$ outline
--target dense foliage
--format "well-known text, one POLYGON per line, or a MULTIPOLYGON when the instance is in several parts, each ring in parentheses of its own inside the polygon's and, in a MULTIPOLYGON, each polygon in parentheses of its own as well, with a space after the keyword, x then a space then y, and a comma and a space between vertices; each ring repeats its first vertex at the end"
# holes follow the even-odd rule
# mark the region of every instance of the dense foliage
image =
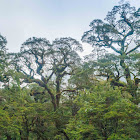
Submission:
POLYGON ((11 53, 7 52, 6 45, 7 43, 6 38, 0 35, 0 140, 84 140, 140 140, 140 64, 140 55, 139 51, 140 45, 140 8, 131 7, 129 3, 128 3, 117 6, 114 6, 112 10, 107 15, 104 21, 97 19, 93 20, 90 25, 91 29, 85 32, 82 37, 82 41, 91 44, 93 48, 93 52, 82 60, 78 53, 82 51, 82 45, 76 40, 70 37, 56 39, 51 43, 45 38, 41 38, 33 37, 26 40, 21 47, 20 52, 16 53, 11 53), (108 52, 109 48, 113 51, 108 52))

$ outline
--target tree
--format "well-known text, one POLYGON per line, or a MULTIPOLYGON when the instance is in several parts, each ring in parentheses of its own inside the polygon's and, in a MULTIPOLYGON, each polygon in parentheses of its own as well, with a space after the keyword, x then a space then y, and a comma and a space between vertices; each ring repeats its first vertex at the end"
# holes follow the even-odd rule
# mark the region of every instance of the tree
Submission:
POLYGON ((124 87, 127 85, 124 83, 120 82, 121 77, 123 77, 124 76, 120 66, 119 63, 119 56, 118 56, 114 54, 109 53, 105 53, 105 54, 99 57, 98 57, 96 61, 91 61, 92 66, 94 69, 94 73, 95 77, 99 78, 98 77, 105 79, 110 82, 111 85, 114 86, 119 86, 124 87))
POLYGON ((132 53, 140 48, 140 33, 139 29, 140 23, 140 7, 137 11, 134 7, 131 7, 129 3, 128 3, 117 6, 114 6, 112 10, 113 11, 108 12, 108 13, 105 19, 108 22, 103 22, 102 20, 98 19, 93 20, 90 24, 91 29, 89 31, 85 32, 82 38, 82 41, 90 44, 94 47, 97 47, 98 49, 105 48, 109 48, 113 50, 118 56, 121 68, 122 68, 124 76, 127 82, 129 92, 130 92, 132 96, 135 96, 140 80, 138 77, 132 78, 132 75, 130 69, 128 64, 127 66, 126 58, 130 56, 132 53), (134 46, 132 49, 131 45, 134 46))
POLYGON ((139 109, 137 105, 130 101, 130 96, 127 96, 128 92, 122 95, 121 91, 119 89, 115 89, 115 90, 107 84, 103 84, 99 83, 101 84, 94 86, 93 84, 92 89, 83 91, 76 97, 75 102, 80 108, 77 114, 70 120, 67 128, 66 131, 71 140, 82 140, 80 139, 89 140, 94 140, 98 139, 107 140, 111 140, 118 139, 116 140, 126 139, 131 140, 129 139, 134 139, 138 140, 140 136, 139 133, 139 123, 140 113, 139 109))
POLYGON ((4 139, 7 137, 8 140, 17 139, 25 140, 32 139, 53 139, 55 134, 57 130, 55 126, 54 120, 55 116, 52 112, 52 107, 50 102, 41 103, 39 102, 35 102, 35 101, 30 94, 30 89, 28 88, 24 88, 21 90, 15 83, 14 85, 9 87, 8 89, 4 88, 0 90, 0 95, 6 100, 2 102, 0 102, 0 117, 1 121, 0 126, 0 139, 4 139))
MULTIPOLYGON (((52 106, 53 109, 56 114, 55 115, 59 114, 61 112, 60 103, 62 94, 66 91, 67 79, 72 75, 74 70, 75 70, 75 66, 79 65, 81 60, 77 52, 78 51, 82 51, 82 47, 80 43, 74 39, 69 37, 70 38, 62 38, 54 40, 52 44, 47 40, 44 38, 38 38, 32 37, 34 38, 30 38, 25 42, 22 45, 20 53, 14 54, 10 54, 11 56, 12 61, 13 65, 15 68, 22 76, 20 76, 20 83, 30 83, 28 84, 35 83, 39 85, 39 86, 43 88, 44 92, 46 92, 50 95, 52 106)), ((55 121, 55 125, 58 130, 58 133, 63 133, 68 140, 66 133, 63 130, 65 124, 63 123, 69 123, 64 121, 62 124, 62 120, 58 117, 55 121)), ((63 112, 60 116, 63 117, 63 112)))
POLYGON ((36 38, 34 37, 29 39, 24 43, 23 44, 21 48, 21 52, 18 54, 16 54, 16 61, 15 66, 16 70, 23 73, 24 77, 24 82, 30 83, 34 82, 38 84, 46 90, 49 94, 51 98, 54 109, 55 110, 59 105, 61 93, 61 87, 63 78, 67 75, 71 75, 74 69, 74 66, 79 64, 80 60, 80 58, 76 52, 76 50, 82 50, 82 48, 78 41, 74 39, 70 38, 64 38, 56 39, 52 44, 47 40, 43 38, 36 38))
POLYGON ((6 38, 1 35, 0 36, 0 55, 3 55, 6 51, 6 46, 7 42, 6 38))
POLYGON ((76 89, 73 91, 80 91, 86 89, 90 89, 94 83, 95 86, 98 82, 98 81, 95 76, 95 67, 93 66, 93 62, 91 61, 86 62, 82 63, 79 67, 77 67, 74 73, 69 80, 69 88, 74 89, 76 89))
POLYGON ((8 76, 6 74, 6 69, 8 65, 7 58, 7 54, 6 49, 7 51, 6 46, 7 42, 6 38, 1 35, 0 36, 0 82, 4 83, 8 82, 8 76))

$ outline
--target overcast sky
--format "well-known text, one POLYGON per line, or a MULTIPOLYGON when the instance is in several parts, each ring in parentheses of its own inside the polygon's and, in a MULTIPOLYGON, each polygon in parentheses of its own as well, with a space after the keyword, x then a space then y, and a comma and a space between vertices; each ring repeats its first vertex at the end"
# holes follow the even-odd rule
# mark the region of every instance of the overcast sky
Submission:
MULTIPOLYGON (((104 19, 108 11, 112 9, 114 5, 117 5, 120 0, 0 0, 0 33, 7 38, 8 43, 7 46, 10 52, 18 52, 20 49, 21 44, 29 38, 34 36, 37 37, 44 37, 51 41, 55 39, 55 38, 64 37, 72 37, 80 41, 82 35, 85 31, 89 30, 89 25, 92 20, 95 19, 99 18, 100 19, 104 19)), ((132 5, 137 7, 140 6, 140 0, 129 0, 132 5)), ((87 53, 88 49, 88 47, 86 51, 87 53)))

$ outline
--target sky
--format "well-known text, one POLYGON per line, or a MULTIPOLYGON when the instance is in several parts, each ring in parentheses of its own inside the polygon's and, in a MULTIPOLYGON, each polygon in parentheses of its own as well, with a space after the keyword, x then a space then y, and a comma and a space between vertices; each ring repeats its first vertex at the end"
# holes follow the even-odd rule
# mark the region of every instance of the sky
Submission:
MULTIPOLYGON (((66 37, 71 37, 81 41, 81 37, 85 31, 90 30, 89 25, 92 20, 97 19, 104 19, 108 11, 112 9, 114 5, 118 5, 119 0, 0 0, 0 34, 7 38, 8 43, 7 46, 9 52, 16 52, 20 51, 21 44, 31 37, 39 37, 46 38, 52 42, 55 38, 66 37)), ((130 0, 131 5, 136 7, 140 6, 140 0, 130 0)), ((87 44, 83 44, 84 50, 84 54, 88 53, 91 48, 87 44)))

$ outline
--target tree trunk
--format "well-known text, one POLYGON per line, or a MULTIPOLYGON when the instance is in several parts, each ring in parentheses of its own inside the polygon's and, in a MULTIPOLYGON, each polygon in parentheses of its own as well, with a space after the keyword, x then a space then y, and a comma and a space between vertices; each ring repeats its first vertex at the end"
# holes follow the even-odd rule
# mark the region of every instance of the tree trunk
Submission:
POLYGON ((7 140, 12 140, 11 136, 7 135, 7 140))
POLYGON ((49 94, 51 98, 51 101, 53 105, 54 111, 56 111, 57 106, 55 101, 55 97, 51 91, 47 86, 46 84, 45 87, 45 88, 49 94))
POLYGON ((56 102, 57 108, 59 108, 60 96, 61 96, 60 89, 60 84, 61 78, 58 74, 58 77, 56 79, 56 102))
POLYGON ((120 60, 120 64, 124 71, 124 73, 127 83, 128 87, 126 88, 128 88, 128 92, 130 92, 130 94, 134 97, 136 93, 137 88, 134 83, 132 79, 131 80, 131 76, 129 68, 125 63, 124 58, 120 60))

